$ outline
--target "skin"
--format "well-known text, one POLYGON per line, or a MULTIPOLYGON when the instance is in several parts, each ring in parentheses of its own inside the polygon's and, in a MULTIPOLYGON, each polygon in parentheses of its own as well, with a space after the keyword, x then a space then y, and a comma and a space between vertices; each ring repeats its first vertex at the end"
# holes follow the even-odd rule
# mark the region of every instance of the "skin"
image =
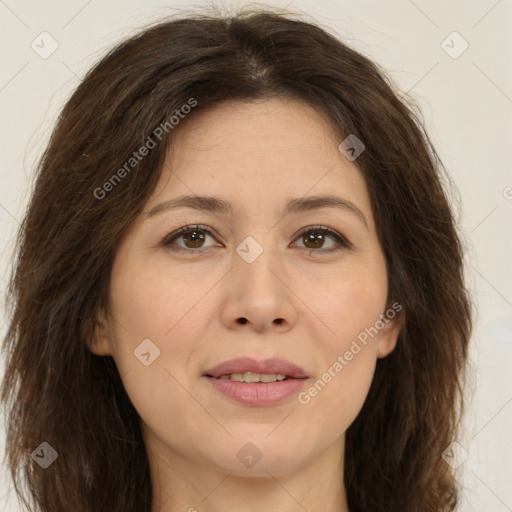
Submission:
POLYGON ((388 322, 308 404, 300 404, 296 394, 268 407, 239 404, 219 393, 202 375, 205 370, 228 359, 245 355, 257 359, 282 356, 304 368, 309 376, 302 389, 308 390, 366 328, 373 326, 386 310, 387 285, 386 262, 377 236, 368 193, 360 170, 337 149, 341 139, 323 116, 306 103, 283 98, 247 102, 227 102, 193 116, 173 133, 173 142, 159 183, 140 216, 121 238, 113 266, 110 287, 111 315, 98 314, 99 328, 90 348, 94 354, 113 356, 129 396, 140 415, 152 473, 154 497, 152 512, 188 511, 192 512, 261 511, 263 506, 286 512, 303 510, 348 511, 343 480, 345 432, 360 411, 370 386, 377 358, 385 357, 394 349, 399 330, 395 322, 388 322), (218 196, 232 203, 235 216, 186 208, 161 212, 149 218, 144 217, 155 205, 183 194, 218 196), (333 194, 351 202, 362 212, 367 225, 352 211, 332 207, 283 215, 282 210, 288 199, 333 194), (182 252, 161 245, 162 240, 181 227, 199 224, 208 228, 201 252, 182 235, 173 242, 182 252), (304 228, 317 225, 327 226, 350 241, 350 249, 328 236, 317 246, 297 234, 304 228), (235 250, 248 235, 254 238, 264 250, 254 262, 248 264, 235 250), (133 353, 143 339, 151 339, 161 354, 147 367, 133 353), (252 467, 245 467, 236 454, 249 441, 257 447, 262 458, 252 467))

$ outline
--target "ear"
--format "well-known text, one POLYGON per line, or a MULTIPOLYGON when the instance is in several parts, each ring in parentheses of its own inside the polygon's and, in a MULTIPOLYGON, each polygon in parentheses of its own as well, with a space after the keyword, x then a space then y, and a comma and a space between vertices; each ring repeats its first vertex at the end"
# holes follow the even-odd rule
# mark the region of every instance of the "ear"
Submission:
POLYGON ((96 317, 91 324, 93 324, 92 329, 86 339, 89 350, 94 354, 100 356, 110 356, 112 355, 109 326, 104 311, 100 308, 97 313, 96 317))
POLYGON ((382 321, 384 328, 380 329, 377 338, 377 358, 383 358, 387 356, 395 349, 397 342, 403 323, 403 319, 400 314, 392 319, 386 318, 382 321))

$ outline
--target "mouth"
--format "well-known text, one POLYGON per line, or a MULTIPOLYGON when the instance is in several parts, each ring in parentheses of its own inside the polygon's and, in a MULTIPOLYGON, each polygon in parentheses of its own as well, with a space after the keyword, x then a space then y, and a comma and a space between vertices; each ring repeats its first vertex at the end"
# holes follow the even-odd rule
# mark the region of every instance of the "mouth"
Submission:
MULTIPOLYGON (((238 382, 253 383, 268 383, 294 379, 294 377, 282 374, 268 373, 261 373, 246 372, 242 373, 236 373, 226 374, 216 377, 218 379, 227 379, 238 382)), ((214 378, 213 376, 207 375, 208 376, 214 378)))
POLYGON ((230 379, 239 382, 246 382, 250 383, 261 382, 265 383, 285 380, 290 379, 301 379, 309 377, 303 368, 289 361, 283 359, 277 358, 262 360, 257 360, 246 357, 242 357, 226 361, 204 372, 204 376, 220 379, 230 379))
POLYGON ((215 390, 235 401, 247 405, 259 406, 272 405, 286 398, 299 391, 309 377, 303 369, 291 362, 281 359, 270 359, 259 361, 248 358, 239 358, 224 362, 211 369, 207 370, 203 375, 213 386, 215 390))

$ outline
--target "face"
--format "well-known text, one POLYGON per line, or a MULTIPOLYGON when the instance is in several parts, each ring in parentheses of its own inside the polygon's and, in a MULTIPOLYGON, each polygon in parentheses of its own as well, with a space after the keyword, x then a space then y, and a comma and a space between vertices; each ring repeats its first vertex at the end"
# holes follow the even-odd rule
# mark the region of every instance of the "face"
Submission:
MULTIPOLYGON (((159 182, 142 213, 120 241, 112 270, 110 288, 111 315, 100 315, 101 326, 90 348, 95 354, 113 356, 131 401, 141 417, 144 436, 150 457, 241 475, 284 475, 319 461, 342 461, 345 432, 360 411, 370 386, 376 361, 393 351, 398 332, 394 321, 384 321, 388 286, 385 259, 378 240, 370 200, 361 172, 337 149, 341 141, 327 121, 309 105, 285 99, 248 102, 229 102, 195 115, 176 133, 159 182), (254 365, 246 377, 250 379, 258 368, 263 373, 289 374, 285 381, 244 383, 209 376, 217 365, 236 358, 250 358, 254 365), (166 209, 165 203, 186 195, 213 197, 230 205, 216 210, 208 200, 166 209), (338 204, 310 200, 319 196, 338 197, 338 204), (290 365, 303 369, 300 380, 290 365)), ((231 366, 218 369, 220 373, 243 373, 248 367, 236 362, 231 366)))

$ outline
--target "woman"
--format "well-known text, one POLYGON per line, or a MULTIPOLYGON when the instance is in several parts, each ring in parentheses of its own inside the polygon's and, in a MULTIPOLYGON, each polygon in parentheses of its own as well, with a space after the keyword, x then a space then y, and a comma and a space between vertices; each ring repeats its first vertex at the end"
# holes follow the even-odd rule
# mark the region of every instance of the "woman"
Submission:
POLYGON ((419 120, 376 65, 315 25, 282 13, 245 11, 228 18, 198 15, 160 22, 117 46, 91 70, 65 106, 39 166, 35 189, 20 232, 16 264, 11 284, 12 321, 4 342, 7 364, 1 395, 7 410, 7 460, 20 498, 40 511, 251 511, 270 507, 282 511, 448 511, 456 508, 459 490, 453 472, 442 456, 456 435, 462 404, 462 387, 471 327, 470 304, 464 285, 461 247, 442 181, 443 168, 419 120))

